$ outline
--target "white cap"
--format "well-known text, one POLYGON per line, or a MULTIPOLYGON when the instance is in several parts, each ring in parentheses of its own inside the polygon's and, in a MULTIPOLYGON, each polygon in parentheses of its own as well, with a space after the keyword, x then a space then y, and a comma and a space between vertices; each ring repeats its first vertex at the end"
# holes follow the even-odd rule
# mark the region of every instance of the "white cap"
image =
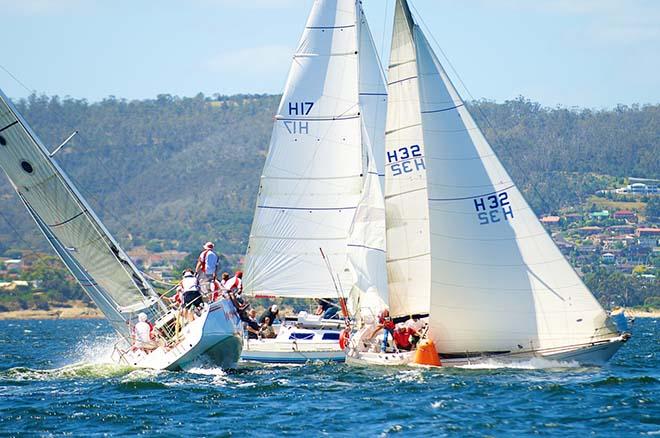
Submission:
POLYGON ((203 247, 205 248, 203 249, 212 249, 214 248, 214 244, 213 243, 209 241, 210 242, 206 242, 203 247))
POLYGON ((142 322, 146 322, 148 318, 146 314, 147 313, 141 312, 138 316, 139 321, 142 322))
POLYGON ((193 273, 190 271, 185 271, 183 275, 183 277, 194 277, 194 273, 193 273))
POLYGON ((273 304, 270 309, 273 313, 278 311, 278 306, 275 304, 273 304))

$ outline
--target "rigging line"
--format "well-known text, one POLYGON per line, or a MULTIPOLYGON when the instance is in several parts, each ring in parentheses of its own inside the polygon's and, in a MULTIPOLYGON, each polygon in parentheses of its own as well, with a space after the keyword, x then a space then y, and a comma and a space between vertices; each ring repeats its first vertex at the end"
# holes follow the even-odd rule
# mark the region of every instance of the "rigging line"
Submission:
POLYGON ((384 59, 385 54, 384 49, 385 51, 385 41, 387 32, 386 31, 388 15, 389 6, 390 0, 386 0, 385 9, 383 20, 382 38, 381 41, 381 48, 380 53, 381 51, 380 59, 384 59))
POLYGON ((1 64, 0 63, 0 68, 4 71, 13 79, 27 91, 32 94, 36 94, 36 89, 31 89, 28 87, 21 81, 15 76, 6 68, 1 64))
MULTIPOLYGON (((446 54, 436 39, 430 28, 423 19, 421 15, 411 2, 411 5, 417 17, 428 33, 439 51, 447 62, 450 68, 472 101, 477 102, 467 86, 462 79, 446 54)), ((499 133, 495 128, 479 105, 475 105, 475 106, 490 129, 496 134, 499 133)), ((538 190, 535 184, 531 184, 532 189, 548 210, 550 210, 548 203, 538 190)), ((518 160, 512 160, 518 169, 521 175, 525 175, 526 173, 522 168, 518 160)), ((513 158, 511 151, 504 143, 498 141, 498 145, 500 146, 513 158)))

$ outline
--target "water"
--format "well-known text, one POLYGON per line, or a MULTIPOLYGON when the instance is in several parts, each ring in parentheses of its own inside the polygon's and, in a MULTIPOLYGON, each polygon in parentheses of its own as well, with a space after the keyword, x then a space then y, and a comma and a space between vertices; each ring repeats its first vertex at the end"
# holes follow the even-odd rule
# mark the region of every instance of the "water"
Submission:
POLYGON ((199 363, 186 372, 161 372, 135 369, 108 364, 113 336, 105 321, 0 321, 0 436, 25 435, 102 435, 231 436, 286 434, 290 435, 399 436, 527 436, 633 436, 660 435, 660 348, 660 320, 638 319, 633 338, 605 368, 585 368, 573 363, 530 361, 512 369, 493 362, 475 369, 361 368, 340 364, 310 364, 303 366, 266 366, 246 363, 231 373, 199 363))

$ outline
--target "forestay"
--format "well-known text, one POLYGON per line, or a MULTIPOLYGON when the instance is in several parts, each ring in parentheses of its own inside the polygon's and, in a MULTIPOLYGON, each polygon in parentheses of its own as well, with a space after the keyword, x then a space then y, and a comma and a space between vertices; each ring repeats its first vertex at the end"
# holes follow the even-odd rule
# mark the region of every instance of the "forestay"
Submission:
POLYGON ((419 82, 420 105, 428 183, 431 265, 430 330, 439 351, 443 353, 535 351, 584 344, 616 334, 604 311, 560 252, 542 226, 475 123, 420 29, 408 15, 408 27, 414 40, 419 82))
POLYGON ((331 297, 337 295, 332 280, 318 250, 322 247, 343 287, 349 289, 355 278, 350 269, 345 269, 348 251, 347 240, 365 185, 368 162, 367 144, 371 144, 369 137, 373 135, 373 148, 382 148, 382 124, 385 100, 382 77, 366 22, 355 0, 317 0, 314 4, 294 59, 275 121, 267 157, 262 176, 246 259, 245 288, 247 294, 311 298, 331 297))
POLYGON ((0 165, 6 173, 16 191, 39 227, 76 279, 118 331, 128 335, 125 322, 133 312, 152 306, 157 301, 157 295, 101 223, 77 190, 54 160, 50 157, 48 151, 20 115, 6 96, 0 90, 0 165))

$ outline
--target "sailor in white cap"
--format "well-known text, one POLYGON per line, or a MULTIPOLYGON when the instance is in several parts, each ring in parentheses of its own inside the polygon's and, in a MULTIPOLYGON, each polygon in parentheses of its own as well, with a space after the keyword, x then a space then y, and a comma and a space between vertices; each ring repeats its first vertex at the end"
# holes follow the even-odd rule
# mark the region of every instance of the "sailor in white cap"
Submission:
POLYGON ((148 322, 148 318, 145 312, 141 312, 138 316, 138 321, 134 327, 134 336, 135 340, 134 343, 135 347, 141 349, 146 350, 150 350, 156 348, 152 340, 152 332, 153 328, 148 322))

